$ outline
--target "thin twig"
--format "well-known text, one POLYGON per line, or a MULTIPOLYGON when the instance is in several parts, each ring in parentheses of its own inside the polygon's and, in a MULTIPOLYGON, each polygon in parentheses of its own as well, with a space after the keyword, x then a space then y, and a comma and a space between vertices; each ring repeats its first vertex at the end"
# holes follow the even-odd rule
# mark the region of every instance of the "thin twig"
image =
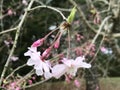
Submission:
POLYGON ((10 29, 6 30, 5 30, 1 32, 0 31, 0 35, 6 33, 17 30, 17 27, 13 28, 10 29))
POLYGON ((59 10, 55 8, 50 6, 43 5, 41 6, 37 6, 33 8, 29 9, 29 11, 33 11, 33 10, 41 8, 45 8, 53 10, 57 12, 61 15, 64 20, 66 20, 66 18, 63 13, 59 10))
POLYGON ((24 65, 20 66, 13 71, 12 72, 12 73, 8 75, 5 79, 6 80, 11 76, 18 70, 26 66, 26 64, 22 64, 24 65))

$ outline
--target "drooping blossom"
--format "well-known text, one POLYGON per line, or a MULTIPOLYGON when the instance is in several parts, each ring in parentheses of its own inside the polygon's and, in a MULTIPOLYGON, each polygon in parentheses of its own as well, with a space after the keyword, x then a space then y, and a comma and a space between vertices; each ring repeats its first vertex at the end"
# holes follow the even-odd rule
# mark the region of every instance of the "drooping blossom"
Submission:
POLYGON ((58 64, 53 67, 52 70, 53 77, 54 77, 58 79, 59 78, 66 73, 67 74, 74 76, 76 75, 78 68, 90 68, 91 66, 91 65, 83 61, 86 59, 83 57, 77 57, 75 60, 71 59, 64 58, 63 61, 62 59, 63 64, 58 64))
POLYGON ((32 66, 34 65, 34 69, 36 70, 36 74, 39 76, 40 75, 41 77, 43 74, 46 79, 51 77, 50 69, 50 65, 49 62, 44 60, 44 62, 41 58, 40 52, 37 52, 37 48, 35 47, 30 47, 28 48, 29 50, 23 55, 27 56, 31 56, 30 57, 28 60, 27 65, 32 66))

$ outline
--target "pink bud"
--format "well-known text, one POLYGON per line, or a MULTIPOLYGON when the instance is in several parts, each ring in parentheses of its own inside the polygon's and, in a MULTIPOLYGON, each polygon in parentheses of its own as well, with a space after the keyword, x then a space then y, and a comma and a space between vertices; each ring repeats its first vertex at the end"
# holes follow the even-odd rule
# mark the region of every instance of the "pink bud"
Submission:
POLYGON ((68 83, 70 83, 71 80, 70 79, 66 74, 65 77, 65 81, 68 83))
POLYGON ((9 8, 7 13, 10 17, 13 13, 14 12, 10 9, 9 8))
POLYGON ((29 85, 31 85, 33 83, 32 80, 28 80, 29 85))
POLYGON ((59 48, 60 42, 61 41, 57 40, 54 45, 54 48, 57 49, 59 48))
POLYGON ((36 41, 32 44, 32 47, 37 47, 42 45, 44 41, 44 38, 43 38, 41 39, 40 39, 36 41))
POLYGON ((16 85, 15 81, 14 83, 13 81, 10 85, 12 86, 10 87, 15 87, 16 85))
POLYGON ((37 78, 34 76, 31 78, 34 80, 37 78))
POLYGON ((80 83, 76 78, 74 81, 75 86, 79 88, 80 87, 80 83))
POLYGON ((49 48, 45 50, 42 54, 42 58, 44 58, 50 54, 51 48, 49 48))
POLYGON ((101 52, 106 52, 108 50, 104 47, 102 47, 100 48, 101 52))
POLYGON ((16 89, 14 90, 20 90, 20 87, 16 87, 16 89))

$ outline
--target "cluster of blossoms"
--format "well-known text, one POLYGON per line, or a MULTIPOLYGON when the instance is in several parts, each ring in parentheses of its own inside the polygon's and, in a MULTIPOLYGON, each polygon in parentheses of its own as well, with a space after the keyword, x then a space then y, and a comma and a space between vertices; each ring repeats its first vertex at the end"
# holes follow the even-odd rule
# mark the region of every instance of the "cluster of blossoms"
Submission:
POLYGON ((80 69, 81 67, 86 68, 90 68, 91 66, 91 65, 83 61, 86 59, 83 57, 78 57, 74 60, 75 59, 70 59, 64 58, 60 61, 63 63, 59 63, 53 66, 51 65, 50 61, 43 59, 42 58, 42 57, 39 51, 38 52, 36 47, 30 47, 28 48, 29 50, 23 55, 27 56, 31 56, 30 57, 28 60, 27 65, 32 66, 34 66, 35 71, 36 69, 36 73, 39 77, 39 75, 42 76, 43 74, 46 79, 53 77, 55 77, 57 79, 61 77, 62 75, 67 74, 73 76, 75 76, 79 67, 80 69))
POLYGON ((50 64, 52 64, 49 60, 45 60, 45 56, 46 58, 48 54, 51 50, 50 48, 46 49, 41 55, 41 52, 37 51, 37 46, 38 46, 42 45, 40 44, 43 43, 44 40, 42 39, 40 39, 38 40, 32 44, 32 46, 28 48, 29 50, 23 55, 27 56, 31 56, 30 57, 28 60, 27 65, 32 66, 34 66, 35 71, 36 69, 36 73, 39 77, 39 75, 42 76, 43 74, 46 79, 53 77, 55 77, 57 79, 61 77, 61 76, 66 74, 68 75, 75 76, 79 67, 80 69, 81 67, 86 68, 90 68, 91 66, 91 65, 83 61, 86 59, 82 56, 81 58, 80 56, 75 59, 76 60, 72 59, 64 58, 61 60, 61 63, 58 63, 55 65, 54 66, 50 64))
POLYGON ((54 41, 51 46, 50 46, 42 53, 39 51, 37 51, 37 47, 42 46, 47 37, 51 34, 51 32, 48 34, 43 38, 39 39, 32 44, 31 47, 27 48, 30 49, 25 53, 24 54, 25 56, 29 56, 30 58, 28 60, 27 65, 32 66, 34 66, 35 71, 38 76, 44 76, 45 79, 49 79, 49 78, 53 77, 57 79, 64 75, 68 76, 72 76, 72 77, 76 76, 76 75, 78 68, 90 68, 91 66, 91 65, 85 62, 84 63, 85 59, 84 56, 82 56, 76 57, 75 61, 74 59, 65 58, 65 57, 58 61, 59 62, 53 63, 52 60, 47 60, 49 56, 51 51, 53 48, 58 49, 60 45, 60 39, 62 35, 64 32, 65 30, 66 32, 66 27, 67 23, 65 22, 64 22, 60 25, 60 29, 58 33, 55 38, 56 39, 52 41, 54 41))

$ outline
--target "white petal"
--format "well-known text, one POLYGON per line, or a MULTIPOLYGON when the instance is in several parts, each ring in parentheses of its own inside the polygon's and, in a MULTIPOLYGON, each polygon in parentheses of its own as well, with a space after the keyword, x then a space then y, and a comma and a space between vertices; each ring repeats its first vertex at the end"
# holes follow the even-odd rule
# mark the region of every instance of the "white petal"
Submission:
POLYGON ((32 52, 37 52, 37 47, 28 47, 28 49, 32 52))
POLYGON ((30 58, 29 60, 28 58, 27 65, 31 66, 34 65, 34 61, 30 58))
POLYGON ((34 66, 34 69, 42 69, 43 67, 42 68, 42 63, 40 62, 36 62, 34 66))
POLYGON ((85 62, 80 62, 76 64, 77 67, 90 68, 91 66, 92 65, 85 62))
POLYGON ((91 66, 91 64, 89 64, 83 61, 86 59, 83 57, 77 57, 74 62, 73 65, 79 68, 81 67, 86 68, 90 68, 91 66))
POLYGON ((45 72, 44 75, 45 79, 48 79, 52 77, 52 74, 49 72, 45 72))
POLYGON ((74 60, 70 59, 68 59, 64 58, 62 61, 63 63, 69 67, 71 67, 72 63, 74 60))
POLYGON ((52 69, 53 78, 54 77, 57 79, 61 77, 61 76, 65 74, 65 73, 68 69, 66 65, 62 64, 57 64, 59 65, 55 65, 52 69))
POLYGON ((24 56, 31 56, 31 51, 28 50, 25 54, 24 52, 24 56))
POLYGON ((45 63, 43 61, 42 65, 43 69, 45 72, 49 72, 49 66, 45 63))
POLYGON ((41 75, 39 76, 43 75, 43 70, 39 69, 36 69, 36 73, 38 76, 41 75))
POLYGON ((76 62, 79 61, 77 62, 81 61, 81 62, 85 60, 84 56, 82 57, 77 57, 75 60, 76 62))

